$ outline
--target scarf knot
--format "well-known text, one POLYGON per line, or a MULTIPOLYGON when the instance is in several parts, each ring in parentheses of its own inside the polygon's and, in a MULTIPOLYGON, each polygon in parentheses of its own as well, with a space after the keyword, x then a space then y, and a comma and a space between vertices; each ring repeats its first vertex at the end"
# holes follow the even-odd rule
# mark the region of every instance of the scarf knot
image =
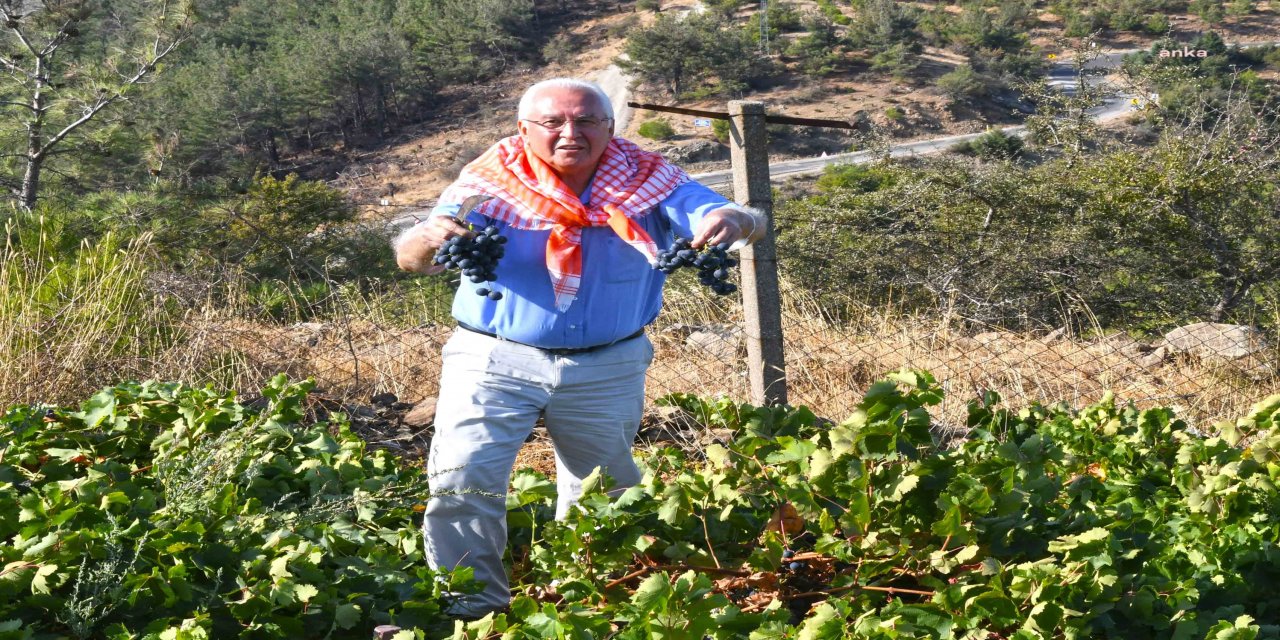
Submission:
POLYGON ((607 226, 630 246, 642 253, 652 265, 656 262, 657 246, 637 220, 690 179, 683 170, 669 163, 659 154, 643 150, 630 141, 614 137, 608 144, 592 177, 591 205, 584 205, 579 196, 566 186, 546 163, 528 151, 520 135, 504 138, 465 167, 458 178, 441 196, 440 202, 459 202, 472 195, 488 195, 496 197, 480 206, 477 211, 517 229, 536 230, 552 229, 546 249, 546 262, 557 309, 563 313, 577 297, 582 275, 581 228, 591 226, 607 226))

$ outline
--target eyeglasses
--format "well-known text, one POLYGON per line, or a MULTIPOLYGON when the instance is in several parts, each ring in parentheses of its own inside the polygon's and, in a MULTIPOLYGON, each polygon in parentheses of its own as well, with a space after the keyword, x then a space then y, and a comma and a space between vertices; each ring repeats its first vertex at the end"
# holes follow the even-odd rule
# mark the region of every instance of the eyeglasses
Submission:
MULTIPOLYGON (((602 119, 591 117, 582 117, 571 119, 575 129, 596 129, 602 127, 604 123, 610 121, 611 117, 602 119)), ((568 124, 568 120, 557 118, 542 120, 521 119, 528 122, 532 122, 551 132, 559 132, 568 124)))

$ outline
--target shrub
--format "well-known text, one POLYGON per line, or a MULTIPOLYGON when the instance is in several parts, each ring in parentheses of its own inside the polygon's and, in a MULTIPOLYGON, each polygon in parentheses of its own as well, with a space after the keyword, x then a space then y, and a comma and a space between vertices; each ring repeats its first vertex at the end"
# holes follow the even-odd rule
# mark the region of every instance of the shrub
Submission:
POLYGON ((581 48, 580 40, 571 33, 561 33, 554 36, 542 49, 542 56, 546 62, 564 64, 568 63, 581 48))
POLYGON ((730 141, 730 136, 731 124, 729 120, 721 119, 716 119, 712 121, 712 133, 719 142, 726 144, 730 141))
POLYGON ((852 191, 858 193, 869 193, 894 184, 897 179, 890 167, 870 164, 833 164, 825 167, 821 176, 815 183, 819 190, 827 193, 839 191, 852 191))
POLYGON ((669 122, 663 118, 650 120, 640 125, 637 132, 643 137, 654 140, 665 140, 675 136, 675 131, 669 122))
POLYGON ((1022 153, 1023 142, 1019 137, 1006 134, 1002 130, 993 128, 972 141, 969 146, 975 154, 984 159, 1010 159, 1018 156, 1022 153))
POLYGON ((787 48, 786 54, 801 59, 801 69, 807 75, 818 77, 827 75, 836 71, 836 66, 841 60, 845 43, 837 32, 833 22, 821 14, 814 13, 805 17, 804 26, 808 33, 804 36, 793 40, 787 48))
POLYGON ((1157 13, 1148 16, 1144 24, 1144 28, 1147 33, 1154 35, 1162 35, 1168 33, 1171 27, 1170 19, 1165 14, 1157 13))
POLYGON ((1193 0, 1188 7, 1191 12, 1195 14, 1207 23, 1213 25, 1221 23, 1224 19, 1226 15, 1220 0, 1193 0))
POLYGON ((261 279, 286 279, 295 275, 303 279, 344 278, 396 274, 385 228, 356 225, 356 211, 346 200, 342 192, 321 182, 299 180, 295 174, 282 180, 267 176, 256 181, 243 198, 205 208, 203 216, 224 221, 225 227, 220 247, 214 252, 221 261, 243 267, 248 274, 261 279))
POLYGON ((936 85, 943 93, 954 101, 961 101, 986 95, 988 88, 985 78, 969 65, 965 64, 938 78, 936 85))
POLYGON ((1251 14, 1254 10, 1254 4, 1252 0, 1231 0, 1227 6, 1227 14, 1236 17, 1242 17, 1251 14))
POLYGON ((661 0, 637 0, 635 6, 636 11, 650 11, 654 13, 657 13, 661 11, 661 0))
POLYGON ((902 119, 905 115, 902 111, 895 106, 888 106, 884 112, 886 117, 892 121, 897 121, 902 119))
POLYGON ((919 66, 919 58, 915 53, 912 46, 902 42, 898 42, 878 51, 872 58, 872 69, 887 73, 896 80, 902 82, 919 66))

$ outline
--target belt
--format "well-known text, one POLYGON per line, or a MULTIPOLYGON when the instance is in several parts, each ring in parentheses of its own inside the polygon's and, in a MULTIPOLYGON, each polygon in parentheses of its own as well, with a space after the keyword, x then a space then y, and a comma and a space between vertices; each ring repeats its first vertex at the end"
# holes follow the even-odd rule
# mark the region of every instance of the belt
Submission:
POLYGON ((569 348, 544 348, 526 344, 504 338, 493 333, 476 328, 459 321, 459 326, 465 330, 513 343, 531 347, 552 355, 562 356, 579 354, 591 352, 639 337, 645 332, 643 327, 632 334, 609 343, 587 347, 569 348))

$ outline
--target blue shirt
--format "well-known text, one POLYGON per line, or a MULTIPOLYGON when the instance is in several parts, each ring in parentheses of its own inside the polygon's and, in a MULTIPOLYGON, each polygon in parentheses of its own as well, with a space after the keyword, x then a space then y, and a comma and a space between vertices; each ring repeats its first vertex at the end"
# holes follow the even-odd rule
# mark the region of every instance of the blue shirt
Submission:
MULTIPOLYGON (((455 320, 513 341, 544 348, 568 348, 604 345, 631 335, 654 320, 660 311, 665 274, 651 267, 644 256, 617 236, 609 226, 582 228, 582 278, 577 297, 563 314, 556 309, 546 262, 546 247, 551 230, 519 230, 474 212, 466 220, 479 228, 493 223, 508 240, 506 250, 495 271, 497 281, 477 284, 463 277, 451 309, 455 320), (504 298, 495 302, 474 292, 482 286, 502 293, 504 298)), ((661 250, 671 247, 676 234, 690 239, 708 212, 734 204, 703 185, 690 181, 679 187, 651 211, 637 220, 661 250)), ((460 204, 438 204, 430 215, 457 215, 460 204)), ((582 195, 582 203, 590 204, 591 186, 582 195)))

